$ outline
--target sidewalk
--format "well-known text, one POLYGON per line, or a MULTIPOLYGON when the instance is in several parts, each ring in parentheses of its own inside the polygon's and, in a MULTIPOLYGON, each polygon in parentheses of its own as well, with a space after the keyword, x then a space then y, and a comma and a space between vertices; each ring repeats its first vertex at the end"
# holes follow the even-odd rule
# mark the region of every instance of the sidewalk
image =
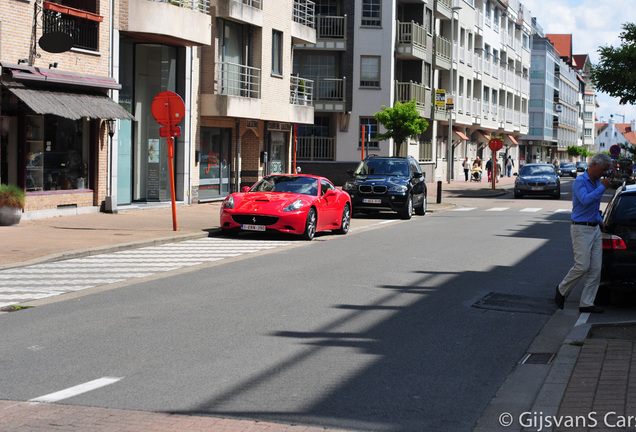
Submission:
MULTIPOLYGON (((526 406, 535 422, 524 429, 517 417, 522 413, 514 413, 513 425, 503 427, 501 417, 512 401, 504 399, 503 404, 488 407, 495 414, 486 426, 480 425, 476 430, 578 431, 591 430, 636 430, 636 420, 632 419, 630 428, 615 428, 626 416, 636 416, 636 369, 630 366, 636 363, 636 324, 567 326, 568 336, 556 342, 558 353, 542 373, 537 393, 523 396, 532 400, 526 406), (582 417, 588 419, 584 425, 580 419, 577 428, 566 421, 582 417), (566 424, 560 427, 549 427, 548 421, 566 424), (606 417, 606 412, 616 412, 606 417)), ((95 213, 35 220, 24 220, 17 226, 0 228, 0 269, 149 245, 207 236, 219 229, 220 201, 190 206, 180 204, 177 208, 177 231, 173 231, 170 203, 163 203, 160 207, 142 205, 130 210, 120 208, 117 214, 95 213)), ((58 404, 34 404, 26 402, 0 401, 0 430, 39 432, 80 430, 85 431, 168 431, 261 432, 304 432, 335 431, 329 429, 244 420, 201 417, 74 406, 58 404)), ((453 206, 453 198, 476 198, 510 194, 514 178, 503 177, 494 190, 488 182, 441 181, 442 192, 438 203, 438 181, 428 184, 428 210, 434 213, 453 206)), ((518 395, 528 392, 528 388, 516 384, 509 394, 518 395)), ((555 321, 562 319, 562 311, 555 314, 555 321)))

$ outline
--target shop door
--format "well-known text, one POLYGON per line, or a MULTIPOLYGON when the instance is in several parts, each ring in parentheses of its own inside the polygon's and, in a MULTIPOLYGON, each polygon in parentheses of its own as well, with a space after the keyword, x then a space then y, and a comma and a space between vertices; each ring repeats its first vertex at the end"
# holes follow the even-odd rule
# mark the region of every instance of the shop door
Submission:
POLYGON ((231 129, 227 128, 220 128, 202 127, 201 132, 199 164, 199 199, 202 200, 228 195, 230 180, 229 157, 231 134, 231 129))
POLYGON ((270 132, 270 157, 268 174, 280 174, 285 172, 286 168, 286 151, 285 132, 270 132))

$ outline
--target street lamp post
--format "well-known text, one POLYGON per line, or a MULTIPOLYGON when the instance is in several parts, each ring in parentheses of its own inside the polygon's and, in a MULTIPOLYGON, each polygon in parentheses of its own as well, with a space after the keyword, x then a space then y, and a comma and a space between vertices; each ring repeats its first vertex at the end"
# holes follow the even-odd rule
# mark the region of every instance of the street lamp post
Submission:
POLYGON ((455 32, 454 27, 455 11, 459 11, 461 7, 457 5, 455 1, 453 2, 451 17, 451 47, 450 82, 449 92, 451 96, 453 104, 449 112, 449 125, 447 151, 447 181, 449 185, 452 179, 453 165, 452 134, 453 136, 453 115, 455 98, 454 97, 454 73, 453 69, 454 65, 454 54, 455 32))

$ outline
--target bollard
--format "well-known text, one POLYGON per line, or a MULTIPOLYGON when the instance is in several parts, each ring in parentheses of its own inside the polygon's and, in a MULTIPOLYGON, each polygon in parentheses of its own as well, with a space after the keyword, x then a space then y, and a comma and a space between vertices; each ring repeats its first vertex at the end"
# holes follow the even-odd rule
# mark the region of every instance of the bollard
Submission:
POLYGON ((441 203, 442 195, 442 181, 438 181, 437 184, 437 201, 436 199, 437 204, 439 204, 441 203))

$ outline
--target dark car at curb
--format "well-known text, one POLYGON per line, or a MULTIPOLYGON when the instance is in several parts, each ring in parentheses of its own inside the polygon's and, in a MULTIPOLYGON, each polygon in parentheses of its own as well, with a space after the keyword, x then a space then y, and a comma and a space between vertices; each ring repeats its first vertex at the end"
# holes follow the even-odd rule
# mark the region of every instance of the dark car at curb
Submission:
POLYGON ((568 162, 563 162, 559 164, 558 173, 561 178, 562 177, 568 175, 571 177, 576 178, 578 174, 578 172, 577 168, 574 163, 568 162))
POLYGON ((522 166, 515 180, 514 189, 514 198, 520 198, 526 195, 549 195, 556 199, 560 198, 561 189, 560 184, 560 179, 553 165, 549 164, 535 163, 522 166))
POLYGON ((603 226, 602 230, 603 242, 603 258, 601 276, 601 286, 599 290, 599 297, 607 296, 611 291, 636 293, 636 185, 626 185, 619 187, 603 213, 603 226))
POLYGON ((588 166, 587 162, 583 161, 577 161, 576 164, 577 172, 584 172, 586 171, 588 166))
POLYGON ((363 160, 354 171, 347 171, 351 177, 344 185, 342 189, 350 194, 354 212, 395 211, 404 219, 410 219, 414 211, 417 215, 425 215, 427 207, 427 189, 424 176, 418 163, 413 157, 390 157, 370 156, 363 160))

